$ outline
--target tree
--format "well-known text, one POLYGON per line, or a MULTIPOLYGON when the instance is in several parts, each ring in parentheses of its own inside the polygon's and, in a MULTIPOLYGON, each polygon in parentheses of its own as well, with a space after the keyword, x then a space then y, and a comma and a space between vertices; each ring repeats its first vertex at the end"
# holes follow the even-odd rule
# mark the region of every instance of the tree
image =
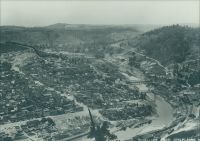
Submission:
POLYGON ((110 140, 116 139, 118 137, 115 135, 110 133, 109 128, 108 122, 106 121, 104 121, 101 127, 101 130, 102 132, 105 136, 107 138, 110 140))
POLYGON ((90 117, 91 123, 90 132, 88 136, 89 138, 93 138, 94 137, 96 141, 106 141, 107 139, 110 140, 115 139, 118 137, 115 135, 110 133, 109 129, 108 131, 109 125, 108 127, 108 122, 104 121, 101 127, 100 126, 95 124, 91 113, 89 109, 88 109, 90 117))

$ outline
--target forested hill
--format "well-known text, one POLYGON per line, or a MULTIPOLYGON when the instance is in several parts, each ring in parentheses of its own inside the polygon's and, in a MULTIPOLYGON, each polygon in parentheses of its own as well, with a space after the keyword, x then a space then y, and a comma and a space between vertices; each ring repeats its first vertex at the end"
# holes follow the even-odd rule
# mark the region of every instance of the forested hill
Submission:
POLYGON ((136 27, 111 26, 103 26, 81 25, 77 25, 59 24, 56 24, 45 27, 28 27, 6 26, 0 26, 1 42, 13 41, 18 42, 30 44, 47 44, 53 47, 57 47, 59 44, 66 45, 78 45, 87 43, 96 41, 95 42, 103 44, 115 41, 122 40, 128 36, 129 37, 136 36, 134 35, 139 33, 139 32, 136 27))
POLYGON ((186 60, 199 58, 199 55, 198 48, 200 48, 200 35, 199 28, 192 28, 185 26, 175 25, 171 25, 173 26, 167 26, 147 32, 143 34, 137 38, 133 41, 130 41, 130 45, 131 45, 138 48, 138 49, 142 51, 149 56, 158 60, 163 64, 166 65, 173 63, 180 63, 186 60))
POLYGON ((116 52, 125 51, 130 47, 136 48, 148 56, 156 59, 160 61, 163 65, 167 65, 173 63, 180 63, 186 60, 190 60, 199 58, 200 36, 199 28, 192 28, 187 26, 173 25, 155 29, 155 28, 151 27, 152 31, 145 32, 146 26, 103 26, 79 25, 59 24, 55 24, 45 27, 37 27, 29 28, 25 27, 9 26, 0 26, 1 40, 0 38, 1 47, 6 47, 3 43, 12 41, 22 43, 61 50, 65 50, 71 52, 87 53, 98 54, 102 54, 104 57, 104 53, 108 53, 112 54, 116 52), (122 42, 123 40, 123 45, 117 48, 116 45, 112 46, 115 42, 122 42), (125 44, 128 40, 129 44, 125 44))

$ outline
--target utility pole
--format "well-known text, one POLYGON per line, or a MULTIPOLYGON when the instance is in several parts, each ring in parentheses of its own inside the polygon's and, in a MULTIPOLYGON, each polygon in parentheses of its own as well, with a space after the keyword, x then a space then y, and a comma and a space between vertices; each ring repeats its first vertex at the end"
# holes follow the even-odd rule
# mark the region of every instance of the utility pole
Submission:
POLYGON ((90 133, 91 135, 90 136, 95 138, 95 141, 106 141, 105 136, 104 138, 104 134, 101 129, 99 125, 96 125, 94 121, 90 110, 88 108, 91 123, 90 133))
POLYGON ((93 127, 95 130, 95 124, 91 113, 90 109, 88 109, 91 122, 92 129, 93 127))

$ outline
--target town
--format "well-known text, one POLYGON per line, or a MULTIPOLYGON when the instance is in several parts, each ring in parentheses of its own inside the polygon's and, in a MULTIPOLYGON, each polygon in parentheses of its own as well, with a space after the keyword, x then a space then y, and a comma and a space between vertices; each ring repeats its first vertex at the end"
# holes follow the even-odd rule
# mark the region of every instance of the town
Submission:
MULTIPOLYGON (((145 139, 173 139, 187 132, 186 137, 199 138, 199 118, 200 96, 200 71, 199 58, 184 59, 178 56, 178 60, 185 60, 181 62, 176 61, 169 64, 150 55, 144 44, 140 45, 140 40, 149 40, 149 36, 174 29, 175 34, 180 30, 189 30, 189 28, 176 25, 153 30, 140 35, 137 30, 133 30, 130 34, 136 34, 133 40, 120 40, 109 42, 103 44, 101 40, 106 40, 99 37, 98 42, 88 42, 77 47, 76 43, 65 44, 53 42, 49 43, 32 43, 7 41, 7 38, 1 40, 1 45, 2 51, 0 57, 1 61, 0 65, 1 69, 0 90, 0 140, 6 141, 19 140, 50 141, 56 140, 56 141, 76 139, 93 140, 87 137, 91 132, 91 124, 93 120, 102 127, 106 126, 105 132, 115 139, 127 141, 145 139), (89 108, 92 112, 87 112, 89 108), (86 45, 87 49, 83 49, 86 45), (72 46, 75 48, 73 51, 72 46)), ((89 36, 95 32, 85 29, 79 33, 86 32, 89 36)), ((128 29, 120 29, 118 34, 122 36, 128 29)), ((96 32, 107 35, 107 32, 98 29, 96 32)), ((112 33, 119 30, 117 26, 117 29, 109 29, 108 31, 112 33)), ((77 40, 78 33, 74 34, 74 40, 77 40)), ((7 32, 7 30, 2 29, 1 32, 7 32)), ((67 32, 73 33, 74 32, 65 30, 67 32)), ((96 128, 100 126, 93 128, 96 133, 96 128)))

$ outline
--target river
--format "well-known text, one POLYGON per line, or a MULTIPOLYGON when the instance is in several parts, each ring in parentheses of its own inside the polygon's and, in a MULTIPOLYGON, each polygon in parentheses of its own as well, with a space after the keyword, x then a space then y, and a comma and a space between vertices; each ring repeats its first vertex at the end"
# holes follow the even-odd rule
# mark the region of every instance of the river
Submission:
MULTIPOLYGON (((120 141, 131 139, 133 137, 137 135, 141 135, 149 132, 158 130, 163 129, 163 128, 168 126, 172 123, 173 119, 173 109, 170 104, 166 101, 165 100, 165 99, 158 95, 156 95, 156 102, 155 100, 156 110, 158 115, 154 117, 151 123, 149 124, 143 124, 145 125, 138 127, 140 128, 133 128, 135 127, 129 128, 129 127, 124 131, 122 131, 122 130, 115 133, 120 141)), ((140 91, 147 91, 148 89, 145 84, 140 84, 142 85, 137 85, 140 91)), ((147 93, 148 98, 153 100, 154 96, 154 94, 152 93, 147 93)), ((129 79, 132 77, 128 77, 129 79)))
MULTIPOLYGON (((151 124, 146 124, 138 128, 128 128, 124 131, 119 131, 115 133, 117 135, 118 139, 124 141, 122 140, 127 140, 132 138, 133 137, 137 135, 139 135, 153 131, 159 130, 163 128, 168 126, 173 120, 173 110, 169 103, 166 102, 162 97, 158 96, 157 95, 156 102, 156 108, 158 116, 154 118, 151 124)), ((152 96, 151 94, 148 96, 152 96)))

